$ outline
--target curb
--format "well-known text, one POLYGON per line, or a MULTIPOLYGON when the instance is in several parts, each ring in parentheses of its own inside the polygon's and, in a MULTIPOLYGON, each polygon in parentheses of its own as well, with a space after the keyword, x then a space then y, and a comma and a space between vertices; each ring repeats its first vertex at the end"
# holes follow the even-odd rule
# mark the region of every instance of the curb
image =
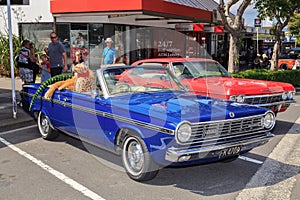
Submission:
MULTIPOLYGON (((5 114, 6 118, 4 120, 2 117, 0 127, 0 132, 2 132, 14 129, 21 128, 27 126, 36 124, 36 120, 28 113, 25 112, 22 108, 18 106, 17 111, 17 118, 13 118, 12 113, 7 114, 7 113, 5 114), (9 115, 11 116, 8 116, 9 115)), ((12 106, 11 109, 8 109, 9 107, 7 107, 5 111, 12 110, 12 106)))
POLYGON ((14 130, 15 129, 16 129, 32 125, 36 124, 36 122, 32 119, 33 120, 22 121, 15 123, 15 122, 10 124, 8 123, 4 124, 6 125, 0 126, 0 132, 4 132, 7 131, 12 130, 12 126, 14 130))

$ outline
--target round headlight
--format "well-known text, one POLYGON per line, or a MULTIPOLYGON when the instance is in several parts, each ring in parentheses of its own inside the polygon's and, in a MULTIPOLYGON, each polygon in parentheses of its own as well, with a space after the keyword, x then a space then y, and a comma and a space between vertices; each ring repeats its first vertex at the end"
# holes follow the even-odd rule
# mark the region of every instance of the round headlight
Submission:
POLYGON ((287 98, 289 99, 293 99, 294 93, 295 92, 289 91, 287 94, 287 98))
POLYGON ((263 124, 264 128, 268 129, 272 129, 275 125, 276 119, 275 121, 275 116, 272 112, 268 112, 264 117, 263 120, 263 124))
POLYGON ((234 101, 236 101, 236 96, 230 96, 229 100, 234 101))
POLYGON ((234 101, 240 103, 244 103, 245 99, 245 96, 243 95, 233 95, 235 96, 230 96, 229 100, 234 101))
POLYGON ((245 96, 244 95, 240 95, 236 97, 236 102, 241 103, 243 103, 245 99, 245 96))
POLYGON ((191 137, 192 133, 192 129, 190 125, 188 123, 184 122, 178 126, 177 130, 176 134, 177 132, 176 138, 179 143, 184 143, 188 141, 191 137))
POLYGON ((287 100, 288 96, 286 92, 285 91, 282 95, 282 100, 287 100))

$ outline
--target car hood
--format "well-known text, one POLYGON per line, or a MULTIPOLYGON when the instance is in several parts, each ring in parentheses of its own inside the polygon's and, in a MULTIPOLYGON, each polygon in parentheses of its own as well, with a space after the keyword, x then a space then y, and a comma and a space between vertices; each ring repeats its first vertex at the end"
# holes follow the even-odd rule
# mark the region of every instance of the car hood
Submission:
MULTIPOLYGON (((247 79, 228 77, 210 77, 206 79, 206 84, 211 92, 216 91, 224 91, 226 95, 234 95, 238 94, 251 95, 258 95, 267 94, 280 93, 286 91, 292 91, 296 89, 291 84, 287 83, 261 80, 247 79)), ((195 90, 197 90, 196 85, 202 85, 199 83, 204 81, 203 80, 197 79, 191 81, 192 86, 191 87, 195 90), (196 83, 198 80, 199 84, 196 83)))
POLYGON ((121 98, 111 98, 110 101, 112 108, 120 108, 114 110, 116 115, 117 111, 121 113, 125 110, 129 110, 128 114, 133 119, 139 120, 143 119, 149 122, 154 122, 155 120, 168 122, 172 122, 174 125, 186 120, 193 123, 228 119, 239 118, 265 113, 267 109, 232 102, 203 96, 197 96, 192 94, 182 93, 169 93, 161 92, 159 93, 125 95, 121 98))

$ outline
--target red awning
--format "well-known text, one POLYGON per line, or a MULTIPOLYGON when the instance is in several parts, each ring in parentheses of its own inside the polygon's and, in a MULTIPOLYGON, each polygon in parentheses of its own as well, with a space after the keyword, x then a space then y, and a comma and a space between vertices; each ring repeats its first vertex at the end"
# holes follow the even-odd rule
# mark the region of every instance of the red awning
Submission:
POLYGON ((87 14, 90 16, 94 14, 98 15, 102 13, 106 15, 111 14, 115 14, 119 13, 126 14, 130 15, 131 13, 140 12, 143 14, 162 17, 170 19, 181 19, 190 20, 193 22, 211 22, 212 18, 212 11, 191 7, 161 0, 129 0, 131 1, 117 0, 112 1, 110 0, 103 0, 99 1, 91 0, 50 0, 50 10, 52 14, 58 16, 62 16, 65 14, 87 14))

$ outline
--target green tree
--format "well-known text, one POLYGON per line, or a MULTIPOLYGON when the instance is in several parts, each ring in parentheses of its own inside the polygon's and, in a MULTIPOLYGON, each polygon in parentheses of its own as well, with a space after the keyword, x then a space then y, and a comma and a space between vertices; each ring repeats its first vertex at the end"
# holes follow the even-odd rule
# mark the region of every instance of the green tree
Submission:
POLYGON ((258 11, 259 12, 258 16, 262 19, 267 19, 273 20, 274 23, 272 29, 272 33, 275 37, 275 42, 273 50, 273 55, 271 61, 271 70, 277 70, 278 68, 278 55, 280 54, 282 43, 282 38, 283 30, 288 24, 291 18, 294 14, 295 12, 299 11, 300 7, 300 0, 256 0, 255 5, 255 7, 258 11))
POLYGON ((299 13, 295 13, 295 15, 291 17, 290 22, 288 24, 288 29, 290 32, 296 39, 298 46, 300 43, 300 13, 298 12, 299 13))
MULTIPOLYGON (((9 39, 8 34, 4 34, 0 33, 0 74, 7 76, 9 76, 11 75, 10 66, 10 58, 9 39)), ((16 68, 16 58, 21 47, 22 40, 21 37, 15 35, 14 34, 12 38, 13 40, 13 46, 14 62, 15 70, 16 74, 18 72, 16 68)))
POLYGON ((246 9, 249 5, 251 2, 251 0, 230 0, 225 3, 224 0, 220 0, 219 7, 218 5, 218 10, 219 12, 226 30, 229 32, 230 38, 229 52, 228 69, 229 72, 234 72, 234 73, 239 71, 239 48, 238 43, 241 36, 241 34, 244 30, 244 22, 243 17, 242 17, 246 9), (230 11, 235 4, 239 3, 239 6, 235 16, 232 15, 230 11))

